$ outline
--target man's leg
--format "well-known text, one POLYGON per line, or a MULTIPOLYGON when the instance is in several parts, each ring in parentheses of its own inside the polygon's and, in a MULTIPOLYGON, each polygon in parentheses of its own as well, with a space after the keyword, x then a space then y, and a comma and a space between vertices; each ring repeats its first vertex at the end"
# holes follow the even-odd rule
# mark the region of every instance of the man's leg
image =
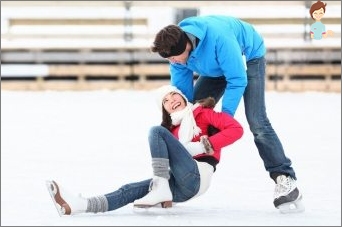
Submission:
POLYGON ((275 181, 276 185, 274 203, 277 208, 283 204, 301 199, 301 195, 296 186, 296 176, 291 164, 291 160, 285 156, 283 147, 266 114, 265 99, 265 72, 266 62, 264 58, 260 58, 249 61, 247 65, 248 84, 245 90, 244 96, 245 112, 247 120, 254 137, 254 141, 257 147, 259 154, 263 161, 265 168, 269 173, 271 178, 275 181))
MULTIPOLYGON (((200 76, 197 80, 195 84, 194 91, 194 103, 197 100, 203 99, 208 97, 212 97, 214 98, 216 103, 218 102, 223 95, 227 83, 224 76, 212 78, 210 77, 204 77, 200 76)), ((213 126, 209 125, 208 130, 208 135, 210 136, 216 134, 219 130, 213 126)))
POLYGON ((219 101, 223 94, 227 83, 224 76, 212 78, 210 77, 206 77, 200 76, 197 80, 194 87, 194 101, 209 97, 213 97, 215 99, 216 103, 219 101))

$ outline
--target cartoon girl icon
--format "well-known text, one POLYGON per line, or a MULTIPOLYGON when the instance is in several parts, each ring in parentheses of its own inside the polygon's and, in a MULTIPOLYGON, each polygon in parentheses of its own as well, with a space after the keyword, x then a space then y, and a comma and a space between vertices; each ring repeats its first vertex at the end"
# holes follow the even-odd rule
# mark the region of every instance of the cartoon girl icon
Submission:
POLYGON ((310 34, 312 39, 319 40, 323 38, 327 38, 329 36, 333 36, 333 31, 330 30, 326 31, 325 26, 321 21, 321 20, 325 14, 326 8, 327 3, 321 2, 322 1, 318 1, 312 5, 310 9, 310 14, 311 16, 316 22, 311 25, 311 27, 310 34))

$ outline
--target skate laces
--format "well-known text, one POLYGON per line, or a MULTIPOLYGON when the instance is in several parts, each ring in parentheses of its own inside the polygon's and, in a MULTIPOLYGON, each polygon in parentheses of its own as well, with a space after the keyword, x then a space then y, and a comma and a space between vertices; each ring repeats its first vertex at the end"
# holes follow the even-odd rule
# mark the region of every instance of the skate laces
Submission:
POLYGON ((149 190, 147 191, 152 191, 157 185, 157 180, 156 179, 152 179, 150 182, 149 186, 149 190))
POLYGON ((296 188, 295 180, 290 177, 291 176, 286 177, 285 175, 281 175, 276 178, 277 183, 275 187, 274 198, 279 198, 279 197, 287 195, 296 188))

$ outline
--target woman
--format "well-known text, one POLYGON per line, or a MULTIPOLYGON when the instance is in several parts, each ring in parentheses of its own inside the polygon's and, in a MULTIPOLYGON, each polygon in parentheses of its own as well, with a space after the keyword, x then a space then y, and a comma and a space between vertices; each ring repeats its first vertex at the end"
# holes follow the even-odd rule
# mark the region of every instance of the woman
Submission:
POLYGON ((213 99, 202 100, 193 105, 189 102, 179 89, 173 86, 165 85, 156 90, 157 102, 162 111, 162 121, 161 126, 155 126, 151 128, 148 137, 152 159, 153 178, 124 185, 114 192, 89 198, 76 197, 62 188, 54 181, 47 181, 47 187, 54 203, 60 215, 67 215, 88 212, 96 213, 114 210, 133 202, 135 207, 149 207, 161 204, 163 208, 171 207, 173 202, 185 202, 202 194, 208 189, 213 174, 219 161, 222 148, 233 143, 243 136, 243 128, 234 118, 225 113, 218 113, 213 110, 213 99), (213 135, 208 136, 208 128, 211 125, 220 130, 213 135))

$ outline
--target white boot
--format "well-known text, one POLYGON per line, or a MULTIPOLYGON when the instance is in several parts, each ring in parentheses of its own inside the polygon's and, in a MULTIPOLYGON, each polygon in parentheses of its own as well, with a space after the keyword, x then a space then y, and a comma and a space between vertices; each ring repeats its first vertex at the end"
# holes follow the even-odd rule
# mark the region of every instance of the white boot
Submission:
POLYGON ((86 211, 88 202, 87 199, 79 196, 74 195, 70 193, 60 186, 54 181, 46 181, 46 185, 54 204, 60 216, 65 215, 69 215, 78 213, 82 213, 86 211))
POLYGON ((160 203, 161 203, 162 207, 165 208, 172 207, 172 194, 170 189, 168 180, 165 178, 154 176, 152 182, 151 181, 152 186, 150 189, 149 193, 142 198, 134 201, 134 207, 144 208, 147 207, 151 207, 160 203))

